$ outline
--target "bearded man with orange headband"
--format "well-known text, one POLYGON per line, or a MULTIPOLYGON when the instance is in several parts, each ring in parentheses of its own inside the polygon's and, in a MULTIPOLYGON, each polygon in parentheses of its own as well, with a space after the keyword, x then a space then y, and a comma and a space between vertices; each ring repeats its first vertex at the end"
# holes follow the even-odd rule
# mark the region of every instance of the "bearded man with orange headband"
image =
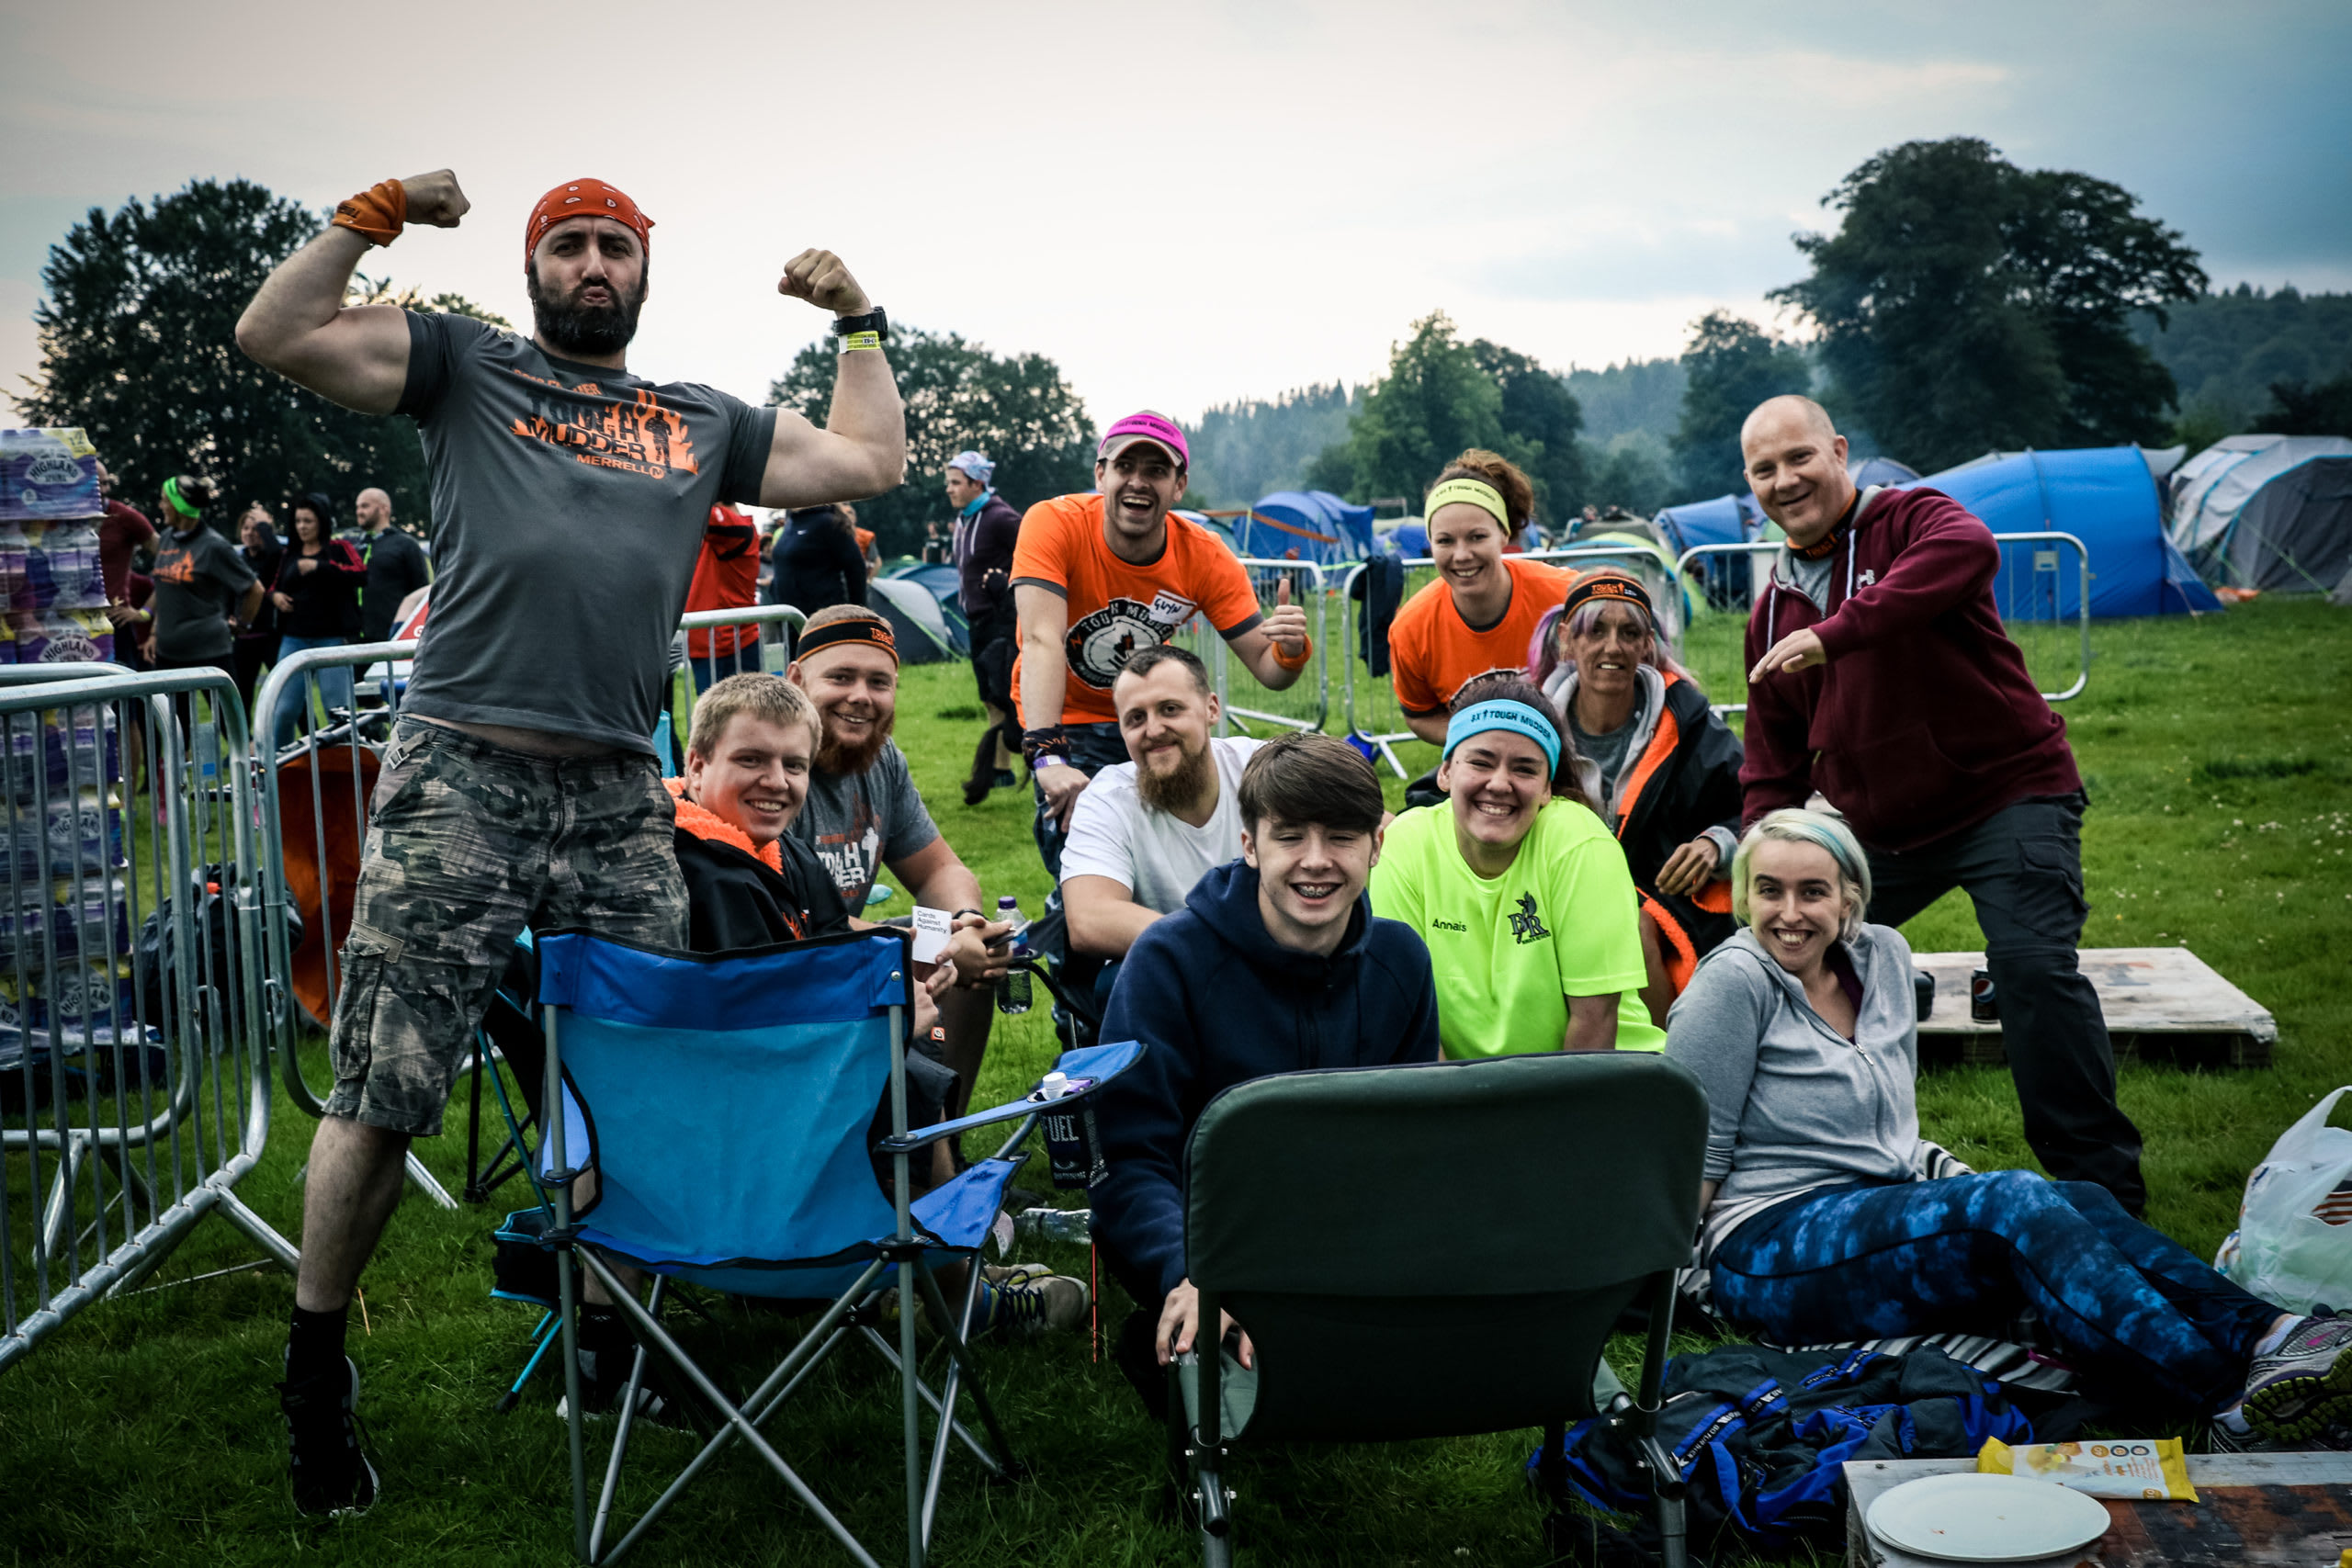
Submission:
POLYGON ((628 374, 625 359, 647 292, 650 220, 625 193, 593 178, 556 186, 527 214, 523 264, 536 329, 526 337, 467 317, 343 303, 358 261, 415 223, 454 228, 470 207, 452 173, 377 184, 340 206, 331 227, 272 273, 237 323, 238 345, 259 363, 348 408, 416 419, 428 463, 438 570, 432 614, 375 795, 331 1043, 336 1082, 311 1147, 295 1308, 282 1392, 297 1507, 308 1514, 348 1514, 373 1503, 378 1479, 355 1437, 357 1371, 343 1351, 347 1304, 401 1192, 409 1140, 437 1134, 453 1070, 525 926, 583 925, 621 940, 683 948, 687 908, 651 738, 668 683, 666 657, 714 503, 798 508, 882 492, 901 482, 904 411, 882 351, 888 323, 838 257, 812 248, 786 264, 778 292, 834 312, 842 356, 827 427, 693 383, 653 384, 628 374))

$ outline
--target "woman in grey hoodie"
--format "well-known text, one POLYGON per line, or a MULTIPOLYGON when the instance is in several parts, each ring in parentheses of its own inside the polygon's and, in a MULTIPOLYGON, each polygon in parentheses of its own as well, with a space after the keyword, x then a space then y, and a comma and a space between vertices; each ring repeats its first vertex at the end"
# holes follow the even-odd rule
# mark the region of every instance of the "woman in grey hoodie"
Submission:
POLYGON ((1868 858, 1839 818, 1789 808, 1769 814, 1743 838, 1732 865, 1735 908, 1745 928, 1706 957, 1669 1016, 1668 1054, 1702 1079, 1712 1105, 1699 1263, 1710 1269, 1713 1303, 1729 1320, 1783 1344, 1988 1329, 2030 1303, 2086 1382, 2143 1399, 2150 1392, 2215 1420, 2226 1434, 2304 1438, 2352 1416, 2352 1319, 2297 1316, 2248 1294, 2165 1236, 2129 1216, 2104 1189, 2016 1170, 1973 1174, 1919 1137, 1914 1091, 1917 1043, 1910 951, 1898 931, 1862 921, 1870 896, 1868 858))

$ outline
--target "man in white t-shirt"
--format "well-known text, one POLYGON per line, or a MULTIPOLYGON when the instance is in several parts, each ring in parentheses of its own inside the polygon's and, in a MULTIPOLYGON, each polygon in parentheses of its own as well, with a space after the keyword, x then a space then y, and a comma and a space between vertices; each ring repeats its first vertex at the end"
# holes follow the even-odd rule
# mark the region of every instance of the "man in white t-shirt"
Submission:
MULTIPOLYGON (((1152 921, 1181 908, 1202 874, 1241 855, 1242 827, 1238 800, 1238 781, 1258 740, 1210 738, 1222 710, 1199 658, 1180 646, 1159 643, 1134 654, 1113 682, 1113 705, 1131 761, 1103 768, 1075 804, 1062 856, 1060 889, 1073 953, 1116 962, 1152 921)), ((1106 999, 1113 968, 1107 965, 1096 994, 1106 999)))

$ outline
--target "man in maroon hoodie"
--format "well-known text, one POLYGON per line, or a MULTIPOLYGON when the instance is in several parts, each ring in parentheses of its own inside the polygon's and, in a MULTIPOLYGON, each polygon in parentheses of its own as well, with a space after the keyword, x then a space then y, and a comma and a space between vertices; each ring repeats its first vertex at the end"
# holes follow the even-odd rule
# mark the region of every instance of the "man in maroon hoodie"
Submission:
POLYGON ((2078 835, 2086 797, 2064 730, 2003 628, 1992 589, 2001 553, 1985 525, 1944 493, 1929 489, 1857 491, 1846 469, 1848 444, 1812 399, 1784 395, 1761 403, 1742 427, 1743 459, 1757 500, 1788 536, 1746 634, 1750 682, 1741 775, 1747 820, 1820 794, 1844 816, 1871 855, 1872 922, 1897 926, 1956 886, 1969 893, 1983 931, 2028 1141, 2050 1176, 2106 1186, 2134 1214, 2144 1207, 2138 1132, 2117 1104, 2114 1060, 2095 991, 2078 968, 2076 945, 2086 912, 2078 835))

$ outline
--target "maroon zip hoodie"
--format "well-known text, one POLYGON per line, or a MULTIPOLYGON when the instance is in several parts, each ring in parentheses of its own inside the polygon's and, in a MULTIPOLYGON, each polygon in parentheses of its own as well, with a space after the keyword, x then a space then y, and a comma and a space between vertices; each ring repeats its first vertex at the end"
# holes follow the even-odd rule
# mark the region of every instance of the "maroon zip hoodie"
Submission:
POLYGON ((1745 646, 1749 668, 1780 638, 1808 626, 1817 631, 1828 662, 1794 673, 1770 672, 1749 690, 1741 773, 1745 819, 1804 803, 1818 788, 1867 846, 1900 852, 1968 829, 2022 798, 2071 794, 2082 787, 2062 721, 2038 692, 2020 652, 2003 629, 1993 592, 2001 552, 1985 525, 1940 491, 1917 488, 1873 492, 1835 551, 1825 616, 1804 593, 1775 580, 1752 612, 1745 646))

